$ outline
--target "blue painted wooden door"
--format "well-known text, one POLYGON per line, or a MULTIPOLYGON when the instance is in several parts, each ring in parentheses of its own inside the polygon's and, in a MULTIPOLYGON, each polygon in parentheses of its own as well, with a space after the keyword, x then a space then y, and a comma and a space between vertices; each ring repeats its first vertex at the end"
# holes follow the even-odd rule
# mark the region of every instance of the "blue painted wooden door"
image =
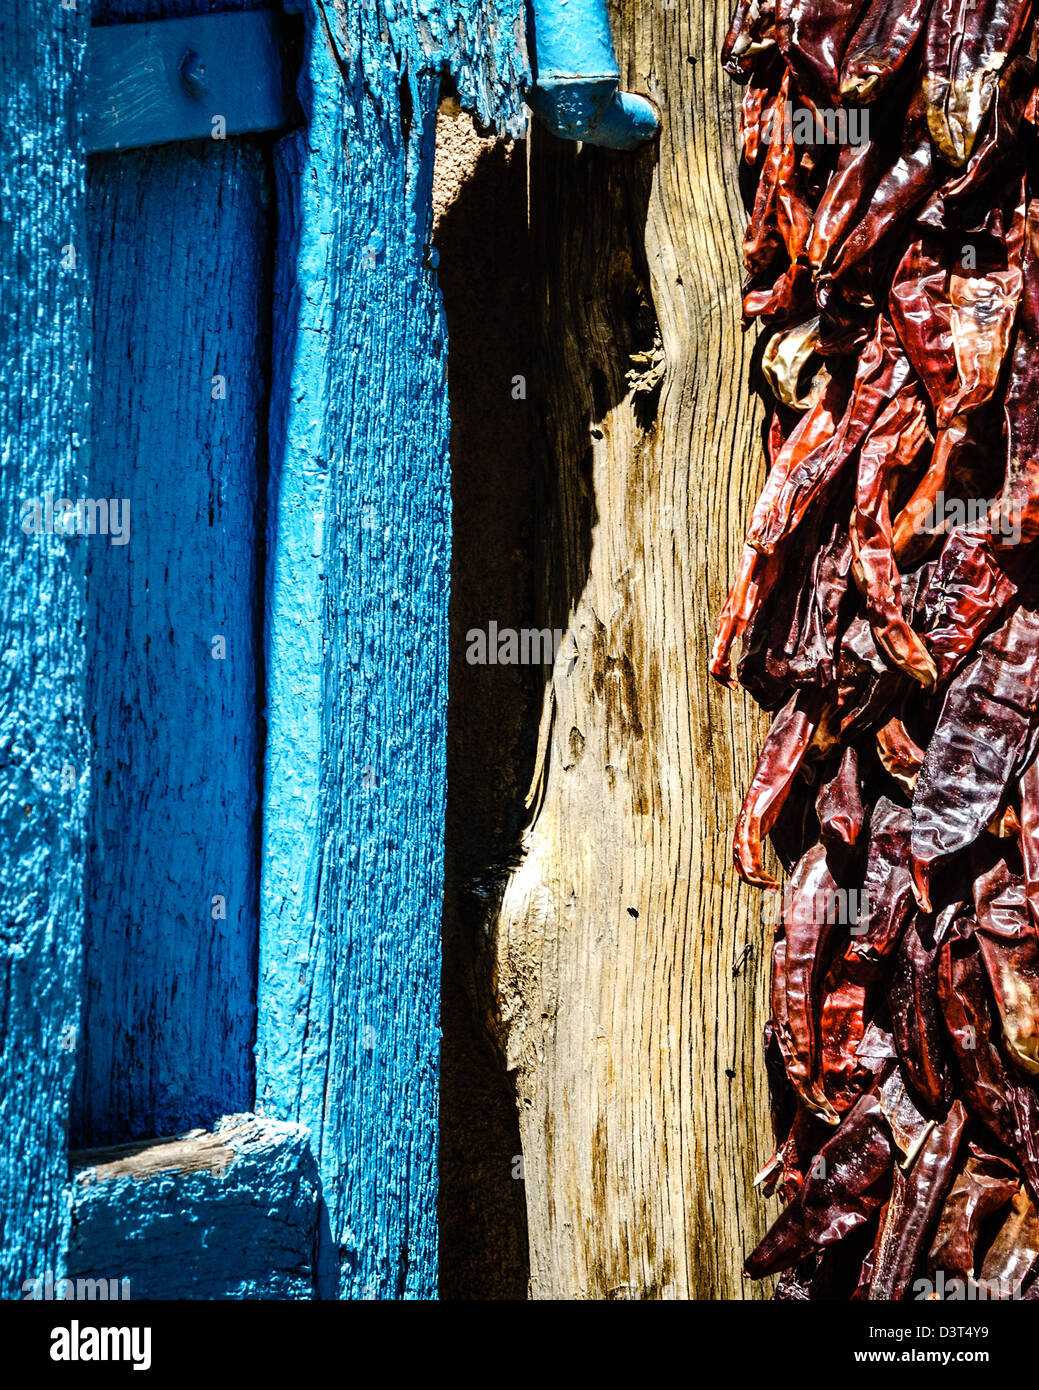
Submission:
MULTIPOLYGON (((510 7, 303 5, 302 127, 287 135, 200 139, 84 158, 84 13, 32 0, 0 18, 3 124, 53 154, 57 176, 45 189, 15 177, 18 263, 47 269, 0 294, 21 353, 48 384, 46 402, 14 371, 6 376, 0 406, 19 461, 7 500, 95 518, 92 534, 23 533, 5 561, 3 750, 15 773, 4 814, 13 833, 3 889, 10 924, 3 949, 7 1015, 0 1102, 17 1164, 6 1164, 2 1201, 5 1297, 44 1275, 130 1277, 141 1297, 435 1297, 436 1105, 449 545, 446 338, 429 248, 436 106, 445 71, 481 119, 517 129, 524 64, 510 7)), ((251 0, 96 0, 98 25, 249 6, 251 0)), ((7 139, 4 166, 17 175, 21 149, 7 139)))

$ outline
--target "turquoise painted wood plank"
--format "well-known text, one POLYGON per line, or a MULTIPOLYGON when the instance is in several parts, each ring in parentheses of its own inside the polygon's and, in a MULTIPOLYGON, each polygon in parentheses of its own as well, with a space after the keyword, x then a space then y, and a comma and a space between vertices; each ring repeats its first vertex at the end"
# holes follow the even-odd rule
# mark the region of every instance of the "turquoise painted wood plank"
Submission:
POLYGON ((86 367, 88 349, 83 211, 85 161, 78 147, 76 96, 82 76, 86 15, 45 0, 0 6, 0 180, 4 189, 0 234, 0 510, 5 520, 0 566, 0 815, 3 829, 3 866, 0 875, 0 1097, 0 1298, 22 1298, 21 1281, 61 1268, 69 1213, 65 1127, 77 1026, 82 903, 83 821, 89 776, 83 717, 84 552, 80 544, 54 534, 25 533, 49 491, 60 497, 80 495, 87 424, 86 367))
POLYGON ((136 1301, 156 1299, 311 1299, 314 1295, 313 1263, 320 1210, 318 1177, 304 1127, 238 1114, 223 1118, 213 1132, 200 1132, 175 1139, 72 1154, 75 1205, 68 1262, 69 1279, 109 1280, 109 1290, 136 1301))
MULTIPOLYGON (((261 579, 269 357, 271 223, 269 155, 257 139, 204 140, 91 159, 89 224, 94 303, 91 497, 114 499, 130 516, 127 542, 88 539, 88 698, 95 765, 90 811, 83 1030, 73 1110, 74 1144, 106 1144, 202 1126, 252 1106, 262 728, 261 579)), ((105 4, 100 18, 121 20, 154 7, 105 4)))
POLYGON ((463 100, 484 122, 517 132, 524 122, 519 90, 526 73, 520 5, 368 5, 352 0, 342 9, 305 7, 308 39, 300 93, 308 128, 278 146, 278 225, 268 538, 266 667, 268 719, 258 1004, 257 1110, 304 1122, 312 1129, 329 1219, 318 1268, 322 1297, 431 1298, 436 1290, 436 1147, 449 557, 449 483, 445 324, 429 250, 435 115, 442 75, 450 73, 463 100))
POLYGON ((211 138, 217 124, 225 136, 284 129, 295 119, 285 29, 271 10, 255 10, 92 27, 88 46, 85 139, 88 153, 128 149, 197 138, 211 138))

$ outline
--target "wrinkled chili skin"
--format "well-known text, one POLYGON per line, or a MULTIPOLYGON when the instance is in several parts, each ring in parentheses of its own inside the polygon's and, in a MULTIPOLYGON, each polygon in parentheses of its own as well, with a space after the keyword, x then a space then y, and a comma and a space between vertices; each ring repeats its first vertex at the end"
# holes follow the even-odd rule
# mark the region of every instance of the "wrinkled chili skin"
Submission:
POLYGON ((937 989, 939 957, 941 942, 957 909, 954 904, 936 919, 917 917, 903 934, 895 957, 890 994, 892 1029, 903 1072, 909 1085, 923 1105, 934 1111, 945 1110, 952 1098, 952 1079, 945 1053, 944 1030, 937 989))
POLYGON ((1024 877, 1011 869, 1002 857, 974 880, 974 896, 977 922, 975 936, 1002 1025, 1004 1046, 1013 1064, 1022 1072, 1033 1077, 1039 1075, 1039 936, 1029 910, 1024 877))
POLYGON ((1033 1197, 1039 1196, 1039 1099, 1031 1088, 1021 1086, 1009 1079, 1000 1053, 992 1038, 992 1024, 987 1001, 987 985, 976 942, 973 938, 973 924, 962 919, 951 930, 941 948, 938 975, 938 994, 950 1043, 963 1083, 962 1097, 969 1111, 1014 1154, 1033 1197))
POLYGON ((844 750, 835 777, 821 786, 816 801, 816 810, 822 840, 833 847, 842 846, 853 847, 857 842, 865 821, 865 813, 860 792, 858 759, 854 746, 849 744, 844 750))
POLYGON ((840 93, 843 100, 853 103, 874 103, 889 91, 910 57, 924 30, 931 0, 907 0, 903 5, 892 4, 892 0, 870 0, 847 45, 840 75, 840 93))
POLYGON ((942 1270, 946 1278, 957 1277, 965 1282, 972 1281, 976 1263, 976 1246, 986 1218, 1006 1205, 1016 1193, 1019 1180, 1012 1164, 972 1143, 965 1167, 953 1184, 943 1205, 936 1233, 928 1257, 928 1267, 931 1273, 942 1270))
POLYGON ((870 820, 870 834, 864 882, 866 913, 859 933, 853 936, 846 949, 847 960, 872 968, 889 956, 895 950, 914 906, 908 854, 912 825, 909 810, 886 797, 879 797, 870 820))
POLYGON ((894 1150, 886 1119, 875 1095, 867 1093, 846 1116, 834 1137, 820 1151, 819 1175, 809 1175, 793 1199, 746 1262, 745 1272, 756 1279, 786 1268, 810 1252, 837 1241, 866 1221, 886 1199, 890 1189, 894 1150))
POLYGON ((794 695, 773 721, 738 818, 733 845, 734 864, 743 881, 767 889, 778 889, 778 882, 765 869, 763 857, 763 839, 773 826, 806 753, 819 720, 819 701, 814 692, 800 692, 794 695))
POLYGON ((956 1176, 956 1165, 967 1121, 967 1113, 960 1101, 954 1101, 947 1114, 926 1139, 916 1161, 905 1175, 900 1167, 895 1169, 892 1195, 874 1247, 869 1286, 869 1299, 898 1301, 906 1296, 928 1239, 956 1176))
POLYGON ((917 899, 924 911, 929 910, 929 880, 934 865, 957 851, 970 847, 991 822, 1010 783, 1022 774, 1034 749, 1036 730, 1034 714, 1039 698, 1039 613, 1021 604, 982 641, 977 659, 962 667, 950 684, 921 771, 912 807, 912 871, 917 899))
POLYGON ((1021 32, 1030 12, 1030 0, 934 0, 926 29, 923 56, 923 88, 927 106, 928 127, 939 155, 950 165, 964 166, 972 151, 986 113, 994 95, 999 74, 1021 32))
POLYGON ((921 618, 928 649, 936 664, 940 680, 946 680, 970 654, 981 636, 1006 608, 1017 592, 1017 587, 996 559, 987 535, 956 529, 948 538, 924 591, 921 618))
POLYGON ((780 49, 801 81, 805 91, 824 104, 835 106, 840 102, 840 66, 847 45, 863 7, 863 0, 812 0, 796 6, 796 22, 792 3, 781 3, 777 28, 780 49))
POLYGON ((1039 394, 1039 201, 1033 199, 1028 205, 1023 253, 1024 285, 1004 406, 1007 456, 1006 477, 1000 500, 998 518, 1007 524, 993 527, 996 537, 1007 535, 1016 544, 1034 542, 1039 535, 1039 413, 1034 406, 1039 394))

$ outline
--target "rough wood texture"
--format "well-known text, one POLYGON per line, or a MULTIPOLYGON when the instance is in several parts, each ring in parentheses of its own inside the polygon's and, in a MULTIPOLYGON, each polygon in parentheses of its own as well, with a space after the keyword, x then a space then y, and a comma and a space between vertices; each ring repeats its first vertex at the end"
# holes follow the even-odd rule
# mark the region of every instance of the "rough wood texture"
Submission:
POLYGON ((91 498, 130 499, 130 531, 124 546, 97 535, 78 542, 88 548, 88 699, 94 748, 89 847, 83 1036, 74 1101, 73 1144, 105 1144, 205 1125, 252 1104, 260 780, 260 580, 269 325, 268 170, 255 141, 202 141, 92 159, 89 218, 94 303, 91 498))
POLYGON ((516 42, 519 5, 411 5, 382 9, 354 0, 341 8, 308 6, 302 97, 309 128, 279 145, 274 382, 272 395, 267 588, 268 754, 265 774, 256 1108, 309 1125, 328 1203, 329 1234, 320 1254, 319 1288, 325 1297, 432 1297, 436 1289, 436 1145, 450 516, 444 319, 429 254, 435 121, 442 76, 448 73, 482 120, 515 129, 523 123, 517 90, 525 59, 516 42))
POLYGON ((19 1298, 22 1281, 61 1267, 68 1216, 65 1133, 78 1017, 83 865, 83 825, 89 776, 83 713, 84 554, 81 543, 55 535, 24 534, 22 506, 52 490, 57 497, 78 495, 87 427, 85 372, 88 352, 84 227, 85 161, 76 143, 76 94, 82 79, 86 16, 45 0, 0 6, 0 177, 4 189, 0 234, 0 510, 5 522, 0 554, 0 816, 4 857, 0 882, 0 1131, 4 1137, 0 1177, 0 1297, 19 1298))
POLYGON ((69 1277, 129 1281, 131 1299, 308 1299, 314 1297, 314 1258, 320 1214, 320 1186, 306 1131, 298 1125, 238 1115, 223 1118, 213 1133, 200 1132, 156 1143, 72 1154, 75 1206, 68 1262, 69 1277))
POLYGON ((736 884, 730 835, 763 727, 749 707, 712 685, 706 669, 711 636, 760 480, 758 412, 747 385, 753 344, 739 333, 739 243, 744 219, 734 176, 736 100, 717 63, 729 2, 650 7, 624 0, 613 24, 627 87, 655 96, 665 115, 659 149, 627 157, 557 144, 534 129, 531 213, 541 284, 544 405, 549 423, 543 626, 570 629, 548 687, 523 861, 507 886, 498 929, 497 987, 503 1037, 517 1084, 524 1152, 534 1297, 588 1299, 759 1297, 740 1277, 741 1261, 764 1227, 768 1208, 752 1190, 752 1176, 771 1150, 761 1038, 767 983, 766 943, 754 900, 736 884))

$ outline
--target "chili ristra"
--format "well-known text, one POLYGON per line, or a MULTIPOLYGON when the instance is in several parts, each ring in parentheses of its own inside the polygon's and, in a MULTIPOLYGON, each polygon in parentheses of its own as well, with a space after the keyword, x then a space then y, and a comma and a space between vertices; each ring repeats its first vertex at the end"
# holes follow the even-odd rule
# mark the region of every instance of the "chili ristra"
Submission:
POLYGON ((723 684, 745 687, 774 717, 734 830, 734 872, 772 892, 779 886, 767 842, 790 877, 773 927, 771 1016, 765 1035, 776 1149, 758 1177, 763 1192, 778 1192, 787 1206, 745 1264, 750 1277, 780 1274, 776 1298, 908 1299, 921 1287, 1039 1300, 1039 570, 1039 42, 1032 0, 739 0, 721 61, 745 90, 739 119, 747 220, 742 319, 761 330, 768 471, 718 629, 710 670, 723 684))

